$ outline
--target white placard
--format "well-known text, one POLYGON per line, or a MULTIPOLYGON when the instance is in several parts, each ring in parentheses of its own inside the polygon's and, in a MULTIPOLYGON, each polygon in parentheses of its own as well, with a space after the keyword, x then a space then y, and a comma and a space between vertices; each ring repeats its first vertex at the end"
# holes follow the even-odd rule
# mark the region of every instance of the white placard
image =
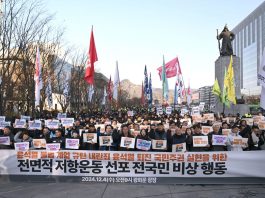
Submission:
POLYGON ((46 122, 46 126, 50 129, 58 129, 59 128, 59 124, 60 124, 59 120, 49 120, 46 122))
POLYGON ((3 129, 7 126, 11 126, 11 122, 0 122, 0 129, 3 129))
POLYGON ((193 147, 206 147, 208 144, 208 136, 193 136, 193 147))
POLYGON ((50 144, 46 144, 46 150, 49 151, 59 151, 60 149, 60 143, 48 143, 50 144))
POLYGON ((225 146, 227 141, 227 138, 229 138, 225 135, 213 135, 212 138, 212 145, 221 145, 225 146))
POLYGON ((0 145, 10 145, 10 137, 8 136, 3 136, 5 137, 0 137, 0 145))
POLYGON ((27 121, 30 121, 30 116, 21 115, 21 119, 23 119, 27 121))
POLYGON ((83 133, 83 142, 93 143, 97 143, 97 133, 83 133))
POLYGON ((57 115, 57 119, 60 120, 63 118, 66 118, 67 116, 67 114, 65 113, 58 113, 57 115))
POLYGON ((170 115, 172 112, 172 108, 173 107, 169 106, 167 107, 166 108, 166 114, 170 115))
POLYGON ((29 149, 29 142, 17 142, 19 143, 14 143, 15 150, 18 151, 28 151, 29 149))
POLYGON ((137 149, 146 151, 150 150, 152 142, 151 144, 151 141, 141 139, 137 139, 136 149, 137 147, 137 149))
POLYGON ((172 152, 186 152, 186 143, 183 143, 179 144, 173 144, 172 147, 172 152))
POLYGON ((3 122, 5 122, 5 118, 7 117, 4 116, 0 116, 0 123, 3 122))
POLYGON ((33 139, 33 147, 35 148, 39 148, 37 149, 42 148, 46 148, 46 140, 44 139, 33 139))
POLYGON ((157 150, 166 150, 167 148, 167 141, 165 140, 152 140, 152 149, 157 150))
POLYGON ((123 137, 121 139, 120 147, 131 148, 133 149, 135 146, 135 138, 123 137))
POLYGON ((79 149, 79 139, 74 139, 66 138, 65 143, 65 148, 68 149, 79 149))
POLYGON ((29 128, 28 126, 29 130, 41 130, 42 128, 42 124, 40 120, 35 120, 33 121, 29 121, 29 128))
POLYGON ((72 127, 74 123, 74 118, 61 118, 61 123, 63 127, 72 127))
POLYGON ((112 136, 99 136, 99 142, 100 146, 111 146, 113 142, 112 136))
POLYGON ((15 122, 15 128, 26 128, 26 120, 24 119, 16 119, 15 122))

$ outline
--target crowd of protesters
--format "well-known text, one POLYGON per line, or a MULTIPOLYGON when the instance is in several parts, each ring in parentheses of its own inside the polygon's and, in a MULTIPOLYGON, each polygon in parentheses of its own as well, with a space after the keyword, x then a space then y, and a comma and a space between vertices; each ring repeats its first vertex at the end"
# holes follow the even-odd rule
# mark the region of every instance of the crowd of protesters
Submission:
POLYGON ((195 122, 190 115, 181 115, 177 113, 157 115, 156 113, 142 112, 137 112, 132 116, 128 116, 127 112, 123 113, 119 111, 113 113, 95 112, 88 114, 69 114, 66 116, 75 118, 74 126, 66 128, 61 126, 56 129, 50 129, 44 124, 44 120, 55 118, 53 115, 46 115, 41 117, 42 123, 42 130, 31 130, 11 127, 7 126, 0 131, 0 137, 10 136, 10 145, 0 145, 0 149, 14 149, 14 143, 21 142, 29 142, 30 149, 34 149, 33 143, 33 139, 45 139, 47 143, 60 143, 60 148, 65 149, 65 138, 79 139, 79 150, 99 150, 126 151, 139 150, 136 148, 128 148, 120 146, 122 136, 146 140, 167 140, 167 149, 154 151, 168 152, 172 152, 172 145, 177 144, 186 143, 186 149, 191 152, 212 151, 242 151, 265 150, 264 141, 265 139, 264 130, 259 129, 258 124, 248 125, 244 117, 238 115, 228 122, 225 115, 215 115, 214 120, 206 120, 202 122, 195 122), (101 136, 112 136, 113 141, 111 146, 100 146, 98 140, 97 143, 83 141, 83 135, 86 133, 96 133, 98 138, 101 136), (195 147, 193 144, 193 136, 206 136, 202 132, 202 126, 212 126, 213 131, 208 133, 208 145, 201 147, 195 147), (231 133, 228 135, 226 145, 212 145, 212 135, 222 135, 222 129, 231 129, 231 133), (247 143, 240 145, 233 145, 233 139, 236 136, 248 139, 247 143), (97 127, 104 124, 104 129, 97 127), (138 130, 140 133, 133 133, 138 130))

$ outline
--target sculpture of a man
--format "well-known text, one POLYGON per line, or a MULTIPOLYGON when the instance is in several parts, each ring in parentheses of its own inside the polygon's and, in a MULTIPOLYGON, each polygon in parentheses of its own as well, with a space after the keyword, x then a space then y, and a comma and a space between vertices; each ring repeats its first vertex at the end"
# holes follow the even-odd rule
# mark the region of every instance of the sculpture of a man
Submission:
POLYGON ((220 55, 223 56, 228 56, 233 55, 232 43, 233 39, 234 41, 235 35, 233 32, 229 31, 227 26, 226 24, 222 32, 218 35, 217 34, 217 39, 220 40, 222 39, 222 43, 221 50, 219 48, 220 52, 220 55))

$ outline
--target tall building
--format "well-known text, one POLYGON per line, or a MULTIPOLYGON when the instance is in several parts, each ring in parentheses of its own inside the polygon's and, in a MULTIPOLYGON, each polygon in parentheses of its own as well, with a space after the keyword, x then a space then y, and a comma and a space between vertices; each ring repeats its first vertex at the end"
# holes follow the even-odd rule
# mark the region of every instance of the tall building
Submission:
POLYGON ((257 95, 261 93, 261 88, 259 85, 257 77, 258 69, 260 64, 260 60, 262 56, 263 50, 265 46, 265 0, 262 4, 251 13, 231 31, 235 33, 235 38, 232 44, 233 45, 234 53, 236 56, 240 57, 241 79, 240 86, 242 94, 251 95, 257 95))
POLYGON ((205 104, 205 108, 210 110, 215 106, 216 98, 214 94, 213 96, 212 90, 212 86, 205 86, 200 88, 199 89, 199 102, 204 102, 205 104))

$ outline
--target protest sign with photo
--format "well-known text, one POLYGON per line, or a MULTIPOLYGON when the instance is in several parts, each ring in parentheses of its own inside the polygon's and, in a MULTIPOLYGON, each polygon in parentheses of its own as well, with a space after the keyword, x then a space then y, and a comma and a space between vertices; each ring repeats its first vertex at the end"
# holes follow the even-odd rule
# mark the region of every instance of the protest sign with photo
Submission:
POLYGON ((265 121, 265 117, 263 116, 253 116, 253 121, 256 125, 257 124, 261 121, 265 121))
POLYGON ((146 151, 150 150, 151 146, 151 141, 141 139, 137 139, 136 147, 137 149, 146 151))
POLYGON ((205 147, 209 144, 208 141, 208 136, 193 136, 193 146, 196 147, 205 147))
POLYGON ((245 120, 247 124, 248 125, 252 126, 254 122, 254 119, 252 118, 245 118, 241 120, 245 120))
POLYGON ((227 136, 225 135, 213 135, 212 138, 212 145, 226 145, 227 140, 227 136))
POLYGON ((33 147, 38 149, 42 148, 46 148, 46 140, 44 139, 33 139, 33 147))
POLYGON ((113 142, 112 136, 99 136, 99 142, 100 146, 111 146, 113 142))
POLYGON ((134 116, 134 112, 132 111, 127 111, 128 118, 129 117, 130 117, 134 116))
POLYGON ((65 148, 68 149, 79 149, 79 139, 74 139, 66 138, 65 141, 65 148))
POLYGON ((182 143, 180 144, 173 144, 172 147, 172 152, 185 152, 186 150, 186 143, 182 143))
POLYGON ((61 122, 62 126, 67 128, 68 127, 72 127, 74 123, 74 118, 61 118, 61 122))
POLYGON ((202 126, 202 134, 206 135, 210 134, 208 133, 213 131, 213 128, 210 126, 202 126))
POLYGON ((15 150, 18 151, 28 151, 29 149, 29 142, 17 142, 19 143, 14 143, 15 150))
POLYGON ((10 145, 10 137, 8 136, 3 136, 5 137, 0 137, 0 145, 10 145))
POLYGON ((97 133, 83 133, 83 142, 93 143, 97 143, 97 133))
POLYGON ((167 148, 167 140, 152 140, 152 149, 157 150, 166 150, 167 148))
POLYGON ((15 127, 13 128, 26 128, 26 120, 24 119, 16 119, 15 122, 15 127))
POLYGON ((29 128, 28 126, 29 130, 41 130, 42 128, 42 124, 40 120, 36 120, 32 121, 29 121, 28 125, 29 123, 29 128))
POLYGON ((148 129, 149 130, 150 129, 150 125, 141 125, 139 126, 140 130, 143 129, 148 129))
POLYGON ((49 151, 59 151, 60 149, 60 143, 48 143, 50 144, 46 144, 46 150, 49 151))
POLYGON ((135 146, 135 138, 123 137, 121 139, 120 147, 132 148, 132 150, 135 146))
POLYGON ((240 146, 244 145, 247 145, 248 141, 248 138, 237 137, 233 137, 232 142, 233 145, 242 145, 240 146))
POLYGON ((192 119, 193 123, 201 123, 202 121, 202 116, 199 114, 194 114, 196 115, 192 115, 192 119))

